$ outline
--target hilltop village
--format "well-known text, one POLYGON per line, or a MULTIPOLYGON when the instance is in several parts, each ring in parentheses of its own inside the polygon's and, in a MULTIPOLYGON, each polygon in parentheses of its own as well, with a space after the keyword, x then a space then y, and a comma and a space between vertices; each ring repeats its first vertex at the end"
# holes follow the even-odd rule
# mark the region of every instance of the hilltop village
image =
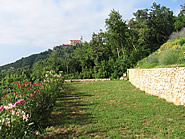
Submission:
POLYGON ((83 37, 81 36, 79 40, 71 40, 70 39, 69 44, 65 44, 59 45, 53 47, 53 51, 55 51, 60 48, 65 48, 69 46, 76 46, 74 45, 79 44, 83 42, 83 37))

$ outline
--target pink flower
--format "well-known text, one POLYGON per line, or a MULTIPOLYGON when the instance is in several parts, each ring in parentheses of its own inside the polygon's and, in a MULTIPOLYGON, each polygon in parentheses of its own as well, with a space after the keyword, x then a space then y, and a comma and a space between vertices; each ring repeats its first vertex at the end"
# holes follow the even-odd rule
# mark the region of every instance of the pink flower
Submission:
POLYGON ((35 94, 36 93, 40 93, 40 91, 39 90, 35 90, 34 93, 35 94))
POLYGON ((3 106, 0 106, 0 111, 3 111, 3 106))
POLYGON ((38 85, 40 85, 41 87, 42 83, 33 83, 33 86, 38 85))
POLYGON ((22 103, 20 102, 25 102, 25 100, 23 99, 19 99, 19 100, 15 102, 14 107, 16 107, 16 105, 22 103))
POLYGON ((18 102, 21 102, 19 103, 24 102, 26 101, 23 99, 19 99, 18 102))
POLYGON ((32 87, 31 85, 28 89, 27 87, 28 90, 32 88, 32 87))
POLYGON ((4 98, 8 97, 8 94, 7 94, 2 97, 4 98))
POLYGON ((16 102, 14 103, 14 107, 18 106, 17 105, 17 104, 21 104, 16 102))
POLYGON ((38 85, 42 85, 42 83, 38 83, 38 85))
POLYGON ((33 97, 35 96, 31 93, 30 96, 33 97))
POLYGON ((38 85, 35 83, 33 83, 33 86, 38 85))

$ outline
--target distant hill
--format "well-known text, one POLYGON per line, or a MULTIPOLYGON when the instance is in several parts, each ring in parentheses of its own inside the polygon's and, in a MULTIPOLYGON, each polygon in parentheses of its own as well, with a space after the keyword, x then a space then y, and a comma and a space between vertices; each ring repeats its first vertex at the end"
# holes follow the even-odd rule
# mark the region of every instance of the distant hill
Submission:
POLYGON ((162 68, 167 67, 165 68, 172 67, 184 67, 185 65, 185 31, 184 31, 182 36, 177 36, 176 38, 172 37, 171 37, 172 39, 163 44, 158 50, 151 54, 147 57, 137 62, 137 66, 134 68, 162 68))
POLYGON ((53 51, 49 49, 46 51, 42 52, 38 54, 34 54, 24 58, 22 58, 18 60, 17 61, 6 65, 0 66, 0 71, 4 69, 5 70, 11 68, 9 67, 14 67, 15 69, 20 68, 27 66, 29 66, 29 68, 33 68, 32 67, 34 64, 35 63, 40 60, 44 60, 44 59, 48 58, 53 51))

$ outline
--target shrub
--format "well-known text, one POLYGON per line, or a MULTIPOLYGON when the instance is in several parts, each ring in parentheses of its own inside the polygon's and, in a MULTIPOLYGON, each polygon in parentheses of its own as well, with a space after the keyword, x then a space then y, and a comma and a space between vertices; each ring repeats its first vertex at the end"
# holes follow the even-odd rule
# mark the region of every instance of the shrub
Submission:
POLYGON ((8 93, 7 92, 7 91, 1 93, 4 94, 1 98, 0 115, 0 138, 8 137, 15 138, 24 138, 28 136, 30 137, 34 136, 34 134, 37 130, 42 129, 49 117, 52 111, 56 101, 56 97, 58 96, 58 91, 60 90, 61 84, 63 81, 63 76, 56 76, 55 73, 51 73, 51 72, 46 75, 47 79, 43 79, 43 81, 39 82, 37 81, 33 83, 26 81, 16 81, 10 85, 12 86, 8 93), (14 104, 11 102, 15 102, 14 104))
POLYGON ((154 53, 155 54, 150 55, 147 60, 148 62, 152 64, 156 63, 160 63, 159 62, 158 56, 159 57, 158 55, 154 53))
POLYGON ((178 32, 174 32, 170 35, 169 39, 172 40, 177 39, 175 38, 185 37, 185 28, 182 28, 181 31, 178 32))
POLYGON ((182 56, 178 58, 178 64, 185 64, 185 56, 182 56))
POLYGON ((91 79, 93 75, 93 70, 92 69, 88 69, 87 67, 83 68, 82 69, 82 73, 83 79, 91 79))
MULTIPOLYGON (((25 113, 25 112, 18 108, 20 104, 25 102, 24 99, 20 99, 13 104, 14 103, 10 103, 8 104, 3 106, 2 104, 0 107, 0 112, 1 110, 0 119, 0 137, 7 138, 12 138, 16 136, 23 137, 28 135, 29 133, 24 131, 27 131, 28 124, 24 124, 28 121, 29 117, 29 115, 25 113)), ((7 95, 4 97, 8 97, 7 95)))
POLYGON ((178 45, 183 46, 185 45, 185 38, 181 38, 179 42, 178 41, 178 45))
POLYGON ((137 67, 139 67, 147 63, 147 58, 145 58, 141 60, 137 62, 136 68, 137 67))
POLYGON ((179 58, 179 54, 178 51, 177 51, 170 49, 169 50, 163 51, 163 54, 162 52, 159 58, 159 63, 163 65, 176 64, 177 63, 179 58))

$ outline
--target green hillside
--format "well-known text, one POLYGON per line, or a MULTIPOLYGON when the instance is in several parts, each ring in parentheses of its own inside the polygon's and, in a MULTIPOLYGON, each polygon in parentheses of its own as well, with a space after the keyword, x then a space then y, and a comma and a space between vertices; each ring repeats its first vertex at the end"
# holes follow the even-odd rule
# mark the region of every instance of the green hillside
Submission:
POLYGON ((16 68, 14 69, 22 68, 26 66, 29 66, 29 68, 32 68, 35 63, 41 60, 43 60, 49 57, 49 56, 52 52, 53 51, 49 49, 49 50, 42 52, 38 54, 34 54, 27 57, 23 58, 20 59, 15 62, 13 62, 11 63, 0 67, 0 71, 2 70, 6 70, 10 68, 11 67, 16 68))
MULTIPOLYGON (((180 67, 184 67, 185 65, 185 36, 180 36, 182 37, 176 37, 178 38, 174 39, 168 41, 162 45, 161 46, 158 50, 154 52, 147 57, 139 61, 138 62, 135 68, 157 68, 180 67)), ((181 33, 185 34, 185 31, 181 33)))

